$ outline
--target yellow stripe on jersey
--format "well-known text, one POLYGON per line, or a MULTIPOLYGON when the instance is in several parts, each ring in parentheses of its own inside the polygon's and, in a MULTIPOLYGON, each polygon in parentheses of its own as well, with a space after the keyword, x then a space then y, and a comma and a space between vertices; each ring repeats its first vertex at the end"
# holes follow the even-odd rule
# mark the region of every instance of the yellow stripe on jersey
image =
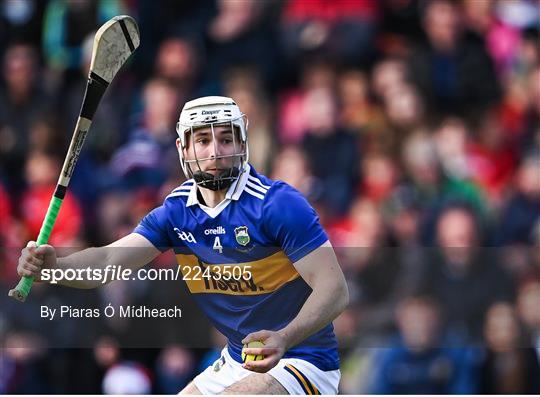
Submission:
POLYGON ((230 264, 205 264, 194 255, 177 254, 176 259, 188 287, 191 293, 217 293, 231 295, 258 295, 273 292, 285 284, 299 277, 298 273, 289 259, 282 250, 274 254, 262 259, 250 262, 230 264), (244 274, 244 278, 238 277, 244 274))

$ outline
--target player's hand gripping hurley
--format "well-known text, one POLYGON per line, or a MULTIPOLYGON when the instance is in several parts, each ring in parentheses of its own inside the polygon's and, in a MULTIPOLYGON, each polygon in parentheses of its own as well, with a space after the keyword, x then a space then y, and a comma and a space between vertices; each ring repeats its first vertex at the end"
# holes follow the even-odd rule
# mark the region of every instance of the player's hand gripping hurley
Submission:
MULTIPOLYGON (((94 38, 92 56, 88 80, 85 94, 81 109, 70 145, 61 172, 59 179, 37 239, 37 246, 47 243, 60 209, 71 177, 87 133, 98 105, 109 84, 122 66, 139 45, 140 41, 138 27, 134 19, 129 16, 116 16, 104 24, 97 32, 94 38)), ((9 291, 9 296, 18 300, 24 302, 29 293, 34 281, 33 277, 23 276, 15 288, 9 291)))

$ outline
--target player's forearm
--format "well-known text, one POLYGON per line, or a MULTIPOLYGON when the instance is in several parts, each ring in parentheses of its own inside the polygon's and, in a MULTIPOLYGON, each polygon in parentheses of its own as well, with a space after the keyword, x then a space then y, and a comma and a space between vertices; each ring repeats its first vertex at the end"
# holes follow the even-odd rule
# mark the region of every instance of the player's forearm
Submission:
POLYGON ((144 237, 135 233, 132 233, 114 242, 107 246, 89 248, 57 260, 56 267, 64 271, 71 269, 81 276, 74 280, 69 280, 63 279, 58 281, 59 284, 76 288, 95 288, 101 286, 124 276, 124 271, 128 270, 133 271, 142 267, 154 259, 161 252, 144 237), (113 270, 122 268, 122 272, 113 270))
MULTIPOLYGON (((107 247, 93 247, 72 254, 62 258, 58 258, 55 268, 61 270, 65 273, 67 269, 76 271, 80 270, 84 270, 88 268, 102 270, 111 265, 115 258, 110 255, 111 250, 107 247)), ((83 289, 88 289, 95 288, 104 284, 99 279, 90 277, 93 273, 91 271, 87 273, 80 273, 85 276, 73 280, 69 280, 64 277, 57 280, 58 284, 69 287, 83 289)))
POLYGON ((332 321, 348 306, 349 296, 347 287, 345 283, 338 280, 334 283, 329 283, 328 280, 321 281, 319 284, 312 286, 313 291, 304 304, 297 316, 284 328, 278 332, 283 336, 287 343, 287 349, 291 348, 324 327, 332 321))

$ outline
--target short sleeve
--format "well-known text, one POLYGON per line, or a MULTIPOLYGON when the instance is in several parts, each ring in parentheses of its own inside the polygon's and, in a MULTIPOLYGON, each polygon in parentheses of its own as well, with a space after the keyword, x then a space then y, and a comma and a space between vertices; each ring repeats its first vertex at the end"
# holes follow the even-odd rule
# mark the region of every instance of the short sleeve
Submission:
POLYGON ((277 246, 281 247, 292 262, 296 262, 327 241, 328 237, 324 230, 320 224, 319 219, 315 211, 300 192, 283 182, 278 182, 274 184, 265 197, 264 210, 265 229, 275 242, 277 246))
POLYGON ((170 248, 171 244, 167 232, 167 218, 165 208, 163 205, 154 209, 143 218, 133 232, 141 235, 148 239, 156 248, 163 252, 170 248))

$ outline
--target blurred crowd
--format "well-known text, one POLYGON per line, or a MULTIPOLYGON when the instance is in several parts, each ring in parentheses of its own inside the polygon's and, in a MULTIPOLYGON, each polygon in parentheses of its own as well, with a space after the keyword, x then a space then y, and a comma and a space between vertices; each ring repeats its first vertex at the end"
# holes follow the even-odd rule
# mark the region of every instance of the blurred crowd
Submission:
MULTIPOLYGON (((175 146, 175 124, 184 101, 203 95, 225 95, 234 98, 249 119, 250 160, 259 172, 290 183, 305 195, 318 212, 334 246, 350 287, 351 305, 334 323, 342 358, 341 393, 540 393, 540 2, 536 0, 218 0, 180 2, 172 0, 4 0, 0 2, 0 259, 0 283, 4 292, 17 281, 16 262, 21 248, 36 238, 51 197, 81 104, 95 29, 114 15, 127 14, 137 18, 141 34, 141 46, 112 84, 98 109, 50 241, 54 246, 80 248, 106 244, 126 234, 175 187, 184 181, 175 146)), ((192 349, 186 343, 186 329, 178 329, 177 341, 159 349, 122 349, 118 337, 138 332, 135 325, 109 324, 110 336, 99 338, 92 349, 41 349, 39 332, 24 314, 29 306, 42 304, 50 290, 36 285, 37 302, 20 305, 0 296, 0 392, 23 393, 177 393, 194 374, 213 361, 224 341, 202 318, 193 332, 206 336, 215 349, 192 349)), ((150 288, 140 285, 86 292, 79 302, 147 302, 150 288)), ((68 339, 84 331, 64 324, 53 337, 68 339)), ((164 291, 162 299, 190 301, 186 292, 164 291)), ((164 266, 171 258, 160 259, 152 266, 164 266)))

